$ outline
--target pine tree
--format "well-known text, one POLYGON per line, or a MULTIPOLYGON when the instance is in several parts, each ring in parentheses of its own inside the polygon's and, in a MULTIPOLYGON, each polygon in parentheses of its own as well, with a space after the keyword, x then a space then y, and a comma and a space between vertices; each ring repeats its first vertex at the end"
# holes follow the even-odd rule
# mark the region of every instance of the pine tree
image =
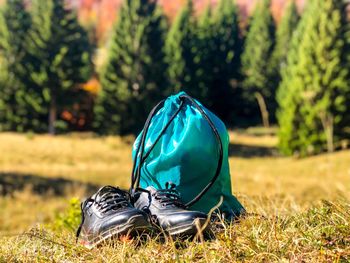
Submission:
POLYGON ((163 96, 168 94, 167 75, 166 77, 167 66, 165 60, 165 51, 163 51, 167 26, 165 18, 159 6, 157 6, 155 1, 145 0, 126 0, 119 13, 119 19, 115 26, 109 49, 108 60, 100 75, 102 86, 102 90, 95 110, 96 114, 95 128, 102 133, 113 133, 122 134, 139 132, 144 122, 147 113, 163 96))
POLYGON ((231 0, 221 0, 217 8, 213 11, 210 4, 199 18, 192 32, 192 45, 197 51, 194 58, 195 62, 192 69, 191 84, 187 89, 191 92, 207 106, 227 123, 231 122, 232 112, 238 110, 240 103, 232 103, 233 95, 239 102, 240 95, 237 86, 239 78, 241 48, 242 44, 239 34, 237 9, 231 0), (197 95, 194 89, 197 89, 197 95))
POLYGON ((312 19, 312 14, 308 14, 313 12, 312 4, 310 1, 304 11, 301 19, 297 26, 296 30, 293 32, 286 60, 286 65, 281 68, 281 80, 276 95, 276 99, 278 103, 279 107, 276 114, 279 126, 279 130, 278 135, 280 139, 279 142, 279 147, 282 153, 289 155, 293 154, 293 150, 299 147, 293 144, 297 143, 297 135, 293 130, 297 130, 302 121, 300 114, 301 99, 300 97, 301 91, 299 90, 300 86, 291 85, 292 78, 297 74, 299 59, 299 48, 303 39, 306 26, 311 22, 308 20, 312 19))
POLYGON ((206 75, 212 75, 212 82, 209 87, 208 94, 209 107, 223 119, 227 123, 232 124, 234 119, 241 114, 242 104, 242 98, 241 91, 238 87, 238 83, 241 79, 240 70, 240 62, 242 50, 242 41, 239 30, 238 12, 237 7, 232 0, 221 0, 213 15, 213 27, 212 32, 213 52, 211 57, 212 61, 212 65, 206 75), (235 97, 235 103, 233 100, 235 97))
MULTIPOLYGON (((344 49, 343 48, 344 52, 346 55, 344 57, 346 66, 349 72, 348 79, 348 83, 350 83, 350 30, 349 15, 347 18, 347 22, 348 22, 344 27, 344 42, 345 40, 344 49)), ((342 133, 341 137, 349 139, 348 140, 346 144, 346 140, 342 146, 345 147, 349 147, 350 143, 350 103, 346 105, 348 106, 346 112, 343 117, 339 124, 339 128, 340 126, 343 131, 343 135, 342 133)), ((350 102, 350 92, 347 95, 346 101, 350 102)), ((348 8, 349 11, 349 2, 347 6, 348 8)))
POLYGON ((296 28, 299 21, 299 16, 296 5, 294 0, 290 0, 285 10, 281 21, 278 27, 276 34, 276 45, 273 52, 272 56, 272 60, 278 65, 275 69, 276 70, 275 74, 277 79, 278 84, 280 80, 280 73, 284 66, 286 65, 287 55, 290 48, 292 36, 296 28))
POLYGON ((213 80, 213 59, 215 55, 215 47, 213 39, 214 29, 213 17, 212 13, 212 9, 209 4, 202 15, 198 18, 196 27, 192 37, 193 42, 196 46, 197 51, 196 54, 196 62, 195 67, 193 71, 194 76, 191 76, 193 85, 188 87, 187 91, 196 93, 195 90, 199 91, 196 95, 196 99, 198 99, 207 106, 208 106, 215 111, 212 107, 212 102, 210 97, 209 99, 209 90, 211 87, 213 80))
POLYGON ((295 58, 288 56, 288 65, 282 82, 284 90, 283 95, 284 101, 281 105, 279 120, 281 128, 280 137, 280 146, 282 151, 287 154, 297 153, 302 156, 321 152, 325 150, 333 151, 335 146, 343 139, 343 126, 339 125, 344 118, 349 106, 346 100, 350 92, 350 87, 348 83, 349 75, 346 59, 348 47, 347 35, 348 31, 346 4, 341 0, 313 0, 309 4, 296 33, 302 32, 295 58))
POLYGON ((206 81, 201 78, 203 74, 199 68, 200 66, 200 51, 199 49, 200 45, 197 33, 198 33, 197 22, 193 13, 193 5, 192 0, 188 0, 186 5, 177 16, 168 34, 166 42, 166 51, 167 61, 169 65, 169 69, 168 71, 171 84, 176 92, 183 90, 187 92, 190 95, 200 100, 206 99, 207 94, 207 86, 199 84, 206 81))
POLYGON ((77 85, 88 80, 91 72, 91 49, 87 33, 79 24, 76 15, 73 11, 66 8, 63 0, 33 0, 32 9, 33 24, 30 31, 28 45, 30 45, 30 52, 33 57, 35 64, 31 77, 35 83, 36 93, 41 95, 42 105, 40 109, 41 115, 48 119, 48 127, 49 133, 54 134, 56 127, 59 127, 62 122, 57 121, 57 117, 62 110, 77 102, 82 92, 77 85))
POLYGON ((13 130, 22 131, 28 128, 32 128, 30 124, 30 112, 34 109, 30 106, 35 106, 36 101, 30 97, 30 93, 28 89, 29 83, 27 66, 30 61, 26 47, 26 39, 28 30, 31 25, 31 18, 24 5, 23 0, 10 0, 0 9, 0 72, 0 130, 13 130))
POLYGON ((264 1, 257 5, 251 19, 248 32, 246 37, 244 51, 242 55, 242 71, 245 78, 243 84, 246 91, 247 97, 252 103, 257 98, 263 118, 264 126, 269 126, 269 119, 268 115, 273 116, 276 108, 275 97, 276 81, 273 77, 273 74, 277 66, 271 58, 275 40, 275 27, 270 8, 270 0, 262 0, 264 1), (267 107, 267 111, 265 108, 265 103, 267 107))

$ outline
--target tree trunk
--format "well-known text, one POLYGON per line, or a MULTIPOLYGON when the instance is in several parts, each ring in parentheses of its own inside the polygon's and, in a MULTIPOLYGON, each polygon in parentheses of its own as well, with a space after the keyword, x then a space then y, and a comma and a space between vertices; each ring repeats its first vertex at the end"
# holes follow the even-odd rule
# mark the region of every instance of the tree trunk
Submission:
POLYGON ((266 105, 265 101, 261 93, 257 92, 255 92, 255 96, 257 100, 261 114, 263 123, 263 125, 265 128, 269 128, 270 127, 269 120, 269 114, 266 105))
POLYGON ((324 131, 326 136, 327 142, 327 151, 331 153, 332 152, 334 151, 334 122, 332 114, 322 113, 321 112, 320 117, 324 131))
POLYGON ((57 112, 56 97, 53 91, 51 94, 51 98, 49 112, 49 130, 49 134, 54 135, 55 135, 56 131, 55 130, 55 125, 57 117, 57 112))

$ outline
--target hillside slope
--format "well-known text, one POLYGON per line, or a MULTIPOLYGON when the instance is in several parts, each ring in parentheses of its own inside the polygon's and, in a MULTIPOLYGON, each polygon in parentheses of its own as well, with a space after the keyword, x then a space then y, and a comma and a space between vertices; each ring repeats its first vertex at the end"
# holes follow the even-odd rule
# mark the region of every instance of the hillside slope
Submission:
POLYGON ((202 242, 204 237, 200 236, 194 240, 174 240, 155 235, 138 240, 123 239, 104 244, 100 248, 89 251, 75 244, 75 230, 79 221, 79 199, 94 191, 101 185, 109 184, 128 189, 131 167, 131 144, 134 138, 106 137, 95 137, 90 134, 73 134, 68 136, 25 135, 9 133, 0 133, 1 154, 0 159, 0 262, 183 262, 290 262, 350 262, 350 150, 301 159, 279 157, 275 148, 277 139, 273 136, 255 135, 251 133, 231 132, 230 167, 234 192, 251 214, 232 225, 223 224, 219 221, 213 225, 213 239, 202 242), (67 210, 71 197, 79 198, 71 200, 71 208, 67 210))

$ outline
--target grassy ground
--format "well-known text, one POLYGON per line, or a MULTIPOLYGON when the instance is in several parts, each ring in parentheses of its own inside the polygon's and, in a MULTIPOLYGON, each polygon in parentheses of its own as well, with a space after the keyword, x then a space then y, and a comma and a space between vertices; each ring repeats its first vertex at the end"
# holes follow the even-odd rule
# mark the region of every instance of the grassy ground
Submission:
POLYGON ((37 261, 76 262, 109 262, 128 261, 153 262, 190 261, 218 261, 222 262, 243 261, 277 261, 350 262, 350 150, 301 159, 279 157, 275 148, 277 142, 275 137, 248 131, 231 133, 230 160, 233 190, 248 211, 261 216, 249 216, 230 226, 219 223, 215 228, 215 239, 203 241, 200 236, 195 240, 170 240, 159 236, 149 237, 144 240, 128 240, 111 242, 98 249, 89 251, 80 246, 75 245, 73 231, 66 227, 57 226, 58 221, 67 210, 69 200, 74 197, 81 199, 101 185, 110 184, 128 188, 131 165, 131 138, 108 137, 96 138, 89 134, 52 137, 48 136, 24 135, 5 133, 0 134, 0 262, 22 261, 27 262, 37 261))

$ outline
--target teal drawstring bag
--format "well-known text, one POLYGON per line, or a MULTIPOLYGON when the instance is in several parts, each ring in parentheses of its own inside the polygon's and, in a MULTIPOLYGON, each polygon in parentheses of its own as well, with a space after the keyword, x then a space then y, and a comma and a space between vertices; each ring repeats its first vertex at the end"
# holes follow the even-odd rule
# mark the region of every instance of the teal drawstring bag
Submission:
POLYGON ((133 146, 133 155, 134 165, 132 173, 131 192, 139 187, 144 188, 151 186, 163 190, 168 182, 174 183, 188 209, 207 213, 220 203, 222 197, 222 202, 219 208, 220 212, 231 218, 241 215, 245 210, 238 200, 231 193, 231 181, 228 158, 228 152, 229 138, 227 130, 223 122, 200 103, 182 91, 176 95, 168 97, 153 108, 146 121, 144 128, 137 138, 133 146))

